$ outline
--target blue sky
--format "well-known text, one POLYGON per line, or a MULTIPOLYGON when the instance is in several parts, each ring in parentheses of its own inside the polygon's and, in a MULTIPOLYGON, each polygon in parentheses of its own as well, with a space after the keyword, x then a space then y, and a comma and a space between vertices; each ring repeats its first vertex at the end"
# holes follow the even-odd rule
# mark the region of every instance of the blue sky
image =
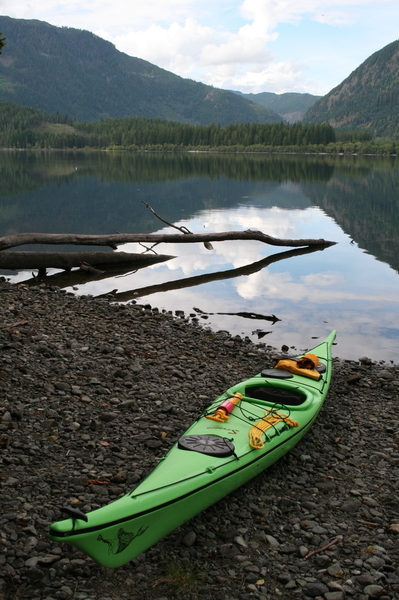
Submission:
MULTIPOLYGON (((0 14, 22 19, 39 19, 58 26, 66 26, 89 30, 110 41, 120 50, 130 55, 142 58, 179 75, 222 88, 257 93, 265 91, 278 93, 289 92, 305 92, 323 96, 340 83, 356 68, 372 54, 398 38, 399 0, 136 0, 89 0, 61 2, 57 0, 0 0, 0 14)), ((0 31, 6 34, 0 18, 0 31)))

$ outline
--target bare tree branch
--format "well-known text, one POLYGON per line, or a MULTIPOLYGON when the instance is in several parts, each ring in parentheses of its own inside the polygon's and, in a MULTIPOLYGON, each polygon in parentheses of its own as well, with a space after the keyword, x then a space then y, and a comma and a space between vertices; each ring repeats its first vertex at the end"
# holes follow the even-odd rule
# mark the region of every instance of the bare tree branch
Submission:
MULTIPOLYGON (((163 218, 159 216, 151 206, 146 202, 142 200, 142 202, 156 217, 169 226, 178 230, 184 234, 190 234, 192 233, 189 229, 184 226, 178 227, 167 221, 163 218)), ((212 245, 209 241, 205 241, 204 244, 205 248, 209 250, 213 250, 213 246, 212 245)))
POLYGON ((148 203, 143 200, 141 202, 160 220, 164 223, 171 227, 176 229, 182 233, 184 234, 188 234, 192 233, 189 229, 184 226, 179 227, 167 221, 155 212, 155 211, 148 203))
POLYGON ((338 536, 329 543, 326 545, 322 547, 311 552, 305 556, 305 560, 318 553, 324 552, 326 550, 332 546, 342 541, 342 535, 338 536))

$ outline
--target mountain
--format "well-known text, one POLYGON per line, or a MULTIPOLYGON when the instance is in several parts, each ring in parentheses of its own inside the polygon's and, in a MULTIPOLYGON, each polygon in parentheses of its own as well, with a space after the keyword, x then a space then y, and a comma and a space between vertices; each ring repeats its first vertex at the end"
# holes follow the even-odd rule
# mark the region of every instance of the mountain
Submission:
POLYGON ((255 93, 244 94, 240 92, 234 92, 242 95, 244 98, 270 109, 278 114, 290 123, 301 121, 309 108, 321 97, 305 93, 288 93, 278 94, 270 92, 255 93))
POLYGON ((143 60, 129 56, 119 51, 109 42, 87 31, 64 27, 60 28, 38 20, 27 20, 0 17, 0 29, 7 39, 0 58, 0 100, 36 108, 51 113, 66 114, 80 121, 94 122, 102 119, 126 117, 143 117, 164 119, 194 124, 252 122, 269 123, 281 122, 282 118, 271 110, 235 94, 180 77, 143 60))
POLYGON ((368 130, 374 135, 391 138, 399 137, 399 39, 373 54, 354 71, 339 85, 315 103, 307 112, 304 118, 304 123, 317 123, 328 122, 337 129, 348 130, 362 128, 368 130))

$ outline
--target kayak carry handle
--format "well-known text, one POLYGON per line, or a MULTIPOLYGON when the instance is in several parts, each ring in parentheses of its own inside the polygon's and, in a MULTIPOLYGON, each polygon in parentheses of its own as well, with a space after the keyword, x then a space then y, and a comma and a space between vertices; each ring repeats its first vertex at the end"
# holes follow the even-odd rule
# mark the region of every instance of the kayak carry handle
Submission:
POLYGON ((62 507, 61 506, 60 511, 67 514, 68 516, 74 520, 78 519, 83 521, 88 522, 88 518, 87 515, 78 509, 70 507, 62 507))

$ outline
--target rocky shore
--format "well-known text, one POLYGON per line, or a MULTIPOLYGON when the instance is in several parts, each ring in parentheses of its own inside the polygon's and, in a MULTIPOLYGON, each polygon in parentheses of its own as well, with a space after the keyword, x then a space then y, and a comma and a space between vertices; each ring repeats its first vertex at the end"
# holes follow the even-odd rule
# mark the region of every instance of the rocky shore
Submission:
POLYGON ((67 545, 60 546, 48 539, 49 523, 61 519, 60 506, 72 505, 86 512, 113 500, 134 487, 157 462, 206 404, 231 385, 273 364, 274 348, 220 332, 213 333, 199 325, 194 315, 171 315, 143 305, 112 305, 108 300, 74 296, 57 289, 31 288, 2 281, 0 285, 0 474, 1 496, 0 600, 62 600, 285 600, 315 598, 321 600, 385 600, 399 598, 399 365, 372 362, 365 357, 356 362, 335 358, 333 384, 317 423, 297 447, 267 471, 181 527, 129 564, 114 570, 105 569, 67 545))

